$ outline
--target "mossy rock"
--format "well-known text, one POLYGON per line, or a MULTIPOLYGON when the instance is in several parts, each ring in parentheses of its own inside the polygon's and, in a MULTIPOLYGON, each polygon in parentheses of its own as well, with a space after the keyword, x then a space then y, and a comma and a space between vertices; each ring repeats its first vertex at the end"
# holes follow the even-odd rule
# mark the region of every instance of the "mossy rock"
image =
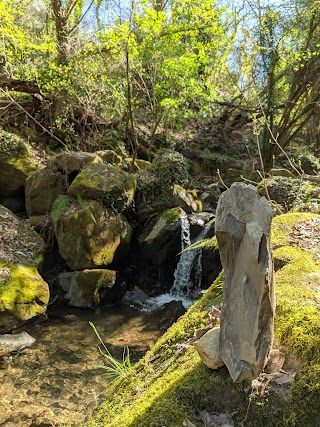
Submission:
POLYGON ((108 426, 145 427, 181 427, 186 418, 197 427, 204 427, 198 418, 198 410, 213 412, 235 413, 234 417, 235 425, 240 425, 245 419, 244 426, 249 427, 312 427, 320 425, 320 414, 318 409, 320 402, 320 329, 319 260, 317 256, 319 252, 319 239, 316 240, 316 255, 313 245, 303 248, 304 243, 299 241, 297 235, 302 226, 310 230, 320 219, 320 215, 304 214, 284 214, 274 219, 272 241, 275 259, 281 261, 281 267, 276 272, 277 311, 275 330, 277 342, 286 348, 288 364, 290 370, 290 354, 295 356, 302 367, 293 385, 268 384, 263 393, 245 393, 243 385, 233 383, 226 369, 210 370, 201 363, 198 355, 192 346, 186 349, 185 345, 195 329, 205 325, 210 307, 222 303, 221 288, 223 281, 221 274, 215 282, 193 306, 161 337, 153 348, 126 378, 115 381, 107 391, 107 399, 95 412, 92 418, 87 422, 88 427, 108 426))
POLYGON ((85 269, 105 266, 110 264, 116 259, 124 255, 129 246, 131 235, 131 228, 125 217, 120 214, 116 214, 102 206, 99 202, 83 200, 81 203, 74 201, 69 209, 55 222, 54 227, 60 253, 72 270, 81 270, 85 269))
POLYGON ((19 195, 24 189, 26 178, 36 170, 36 165, 30 154, 24 141, 20 137, 0 129, 0 197, 7 197, 19 195))
POLYGON ((63 152, 57 155, 52 159, 48 162, 48 166, 52 165, 52 166, 65 174, 70 174, 70 173, 83 170, 89 164, 101 163, 104 161, 96 153, 82 152, 77 152, 72 151, 68 152, 63 152))
POLYGON ((131 207, 135 195, 136 187, 136 178, 132 175, 114 166, 100 163, 87 166, 73 181, 68 190, 69 194, 74 197, 80 197, 83 199, 101 200, 107 207, 111 207, 120 212, 131 207))
POLYGON ((151 162, 145 160, 139 159, 135 159, 134 164, 133 162, 133 158, 131 157, 127 157, 124 159, 123 166, 124 168, 129 171, 135 172, 147 170, 150 170, 152 166, 151 162))
POLYGON ((106 163, 113 165, 121 165, 123 161, 122 157, 113 150, 101 150, 94 153, 99 156, 105 164, 106 163))
POLYGON ((38 170, 28 177, 26 181, 25 193, 27 213, 29 217, 49 214, 51 211, 52 205, 57 196, 61 195, 66 193, 67 183, 67 175, 60 172, 54 167, 50 166, 38 170))
POLYGON ((200 212, 202 211, 202 201, 198 198, 196 190, 187 190, 181 186, 176 183, 173 188, 173 203, 178 206, 182 207, 187 213, 200 212))
POLYGON ((101 269, 94 269, 87 270, 59 274, 58 282, 65 293, 64 298, 67 303, 72 306, 86 308, 96 306, 108 302, 106 298, 110 289, 114 286, 116 278, 116 272, 111 270, 101 269))
POLYGON ((45 313, 47 304, 49 300, 49 289, 47 284, 42 278, 35 267, 17 265, 0 261, 0 312, 12 314, 18 319, 22 321, 28 320, 35 316, 45 313))
POLYGON ((144 227, 142 232, 138 237, 138 241, 141 249, 142 255, 145 259, 150 260, 153 264, 160 265, 164 263, 167 258, 176 256, 181 249, 181 234, 180 229, 181 223, 180 216, 181 210, 179 207, 175 207, 164 212, 153 219, 144 227))

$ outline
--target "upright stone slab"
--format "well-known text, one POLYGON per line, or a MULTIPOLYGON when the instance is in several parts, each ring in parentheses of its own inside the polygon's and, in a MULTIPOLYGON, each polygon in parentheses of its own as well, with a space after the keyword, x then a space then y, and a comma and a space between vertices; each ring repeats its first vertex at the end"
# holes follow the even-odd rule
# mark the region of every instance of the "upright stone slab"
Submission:
POLYGON ((241 183, 234 183, 219 199, 216 215, 216 234, 219 246, 221 260, 224 270, 224 301, 221 313, 220 355, 227 367, 231 376, 234 381, 252 380, 260 374, 265 365, 272 346, 275 311, 275 300, 273 262, 270 250, 270 230, 273 213, 268 201, 263 197, 259 196, 254 186, 241 183))

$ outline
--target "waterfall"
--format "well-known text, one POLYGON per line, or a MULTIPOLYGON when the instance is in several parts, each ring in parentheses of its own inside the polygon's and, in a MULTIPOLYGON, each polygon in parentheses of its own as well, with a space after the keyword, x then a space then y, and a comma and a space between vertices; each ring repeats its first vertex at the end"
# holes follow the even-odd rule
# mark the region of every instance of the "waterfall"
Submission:
MULTIPOLYGON (((175 297, 180 297, 199 296, 201 288, 202 262, 202 249, 194 249, 194 250, 182 252, 176 269, 174 275, 174 283, 169 293, 175 297)), ((181 211, 181 246, 183 250, 191 244, 200 240, 206 237, 211 227, 211 224, 207 225, 196 238, 193 243, 191 242, 190 233, 190 224, 187 215, 184 211, 181 211)))

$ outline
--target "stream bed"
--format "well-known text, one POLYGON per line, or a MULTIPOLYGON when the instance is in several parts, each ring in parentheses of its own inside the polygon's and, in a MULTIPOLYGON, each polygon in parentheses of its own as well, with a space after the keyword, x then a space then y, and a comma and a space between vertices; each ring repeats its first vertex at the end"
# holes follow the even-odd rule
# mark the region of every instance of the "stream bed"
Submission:
POLYGON ((98 348, 98 339, 89 324, 89 320, 93 322, 112 355, 121 360, 124 346, 129 346, 132 362, 137 361, 144 353, 150 349, 161 334, 159 327, 159 316, 155 313, 143 313, 122 304, 114 306, 97 310, 85 310, 68 308, 61 306, 52 306, 48 312, 48 320, 24 329, 37 340, 33 346, 5 359, 0 368, 0 426, 10 427, 83 426, 95 407, 103 400, 108 381, 104 374, 104 359, 98 348))

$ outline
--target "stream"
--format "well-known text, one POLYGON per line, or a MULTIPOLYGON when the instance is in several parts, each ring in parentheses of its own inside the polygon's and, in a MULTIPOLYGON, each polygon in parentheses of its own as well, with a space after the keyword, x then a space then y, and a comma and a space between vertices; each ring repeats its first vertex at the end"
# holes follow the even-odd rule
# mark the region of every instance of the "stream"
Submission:
POLYGON ((63 306, 52 306, 48 311, 48 320, 26 328, 27 332, 36 339, 36 343, 31 347, 5 359, 0 368, 0 426, 11 427, 80 426, 85 425, 85 421, 92 411, 104 398, 104 394, 108 384, 102 367, 104 359, 98 349, 98 340, 88 322, 92 321, 113 355, 121 361, 124 346, 129 346, 132 362, 139 360, 144 353, 150 349, 161 334, 157 313, 144 313, 122 304, 97 310, 85 310, 70 308, 63 306))

